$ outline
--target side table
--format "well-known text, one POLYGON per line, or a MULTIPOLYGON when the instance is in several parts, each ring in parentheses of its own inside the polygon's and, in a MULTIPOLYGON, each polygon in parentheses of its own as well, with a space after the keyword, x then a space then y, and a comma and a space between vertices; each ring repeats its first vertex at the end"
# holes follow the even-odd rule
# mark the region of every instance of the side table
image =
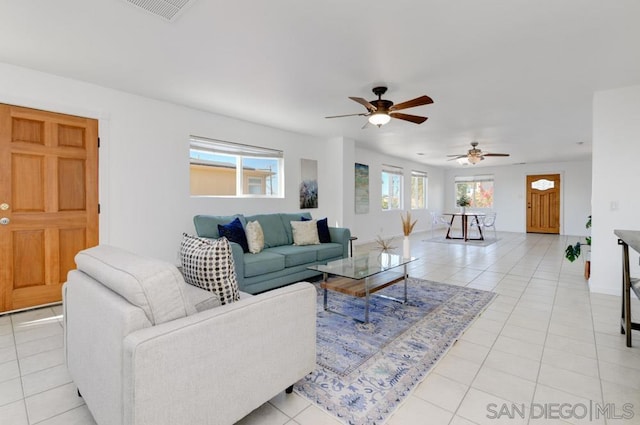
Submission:
POLYGON ((351 236, 349 239, 350 249, 350 257, 353 257, 353 241, 358 239, 359 238, 355 236, 351 236))

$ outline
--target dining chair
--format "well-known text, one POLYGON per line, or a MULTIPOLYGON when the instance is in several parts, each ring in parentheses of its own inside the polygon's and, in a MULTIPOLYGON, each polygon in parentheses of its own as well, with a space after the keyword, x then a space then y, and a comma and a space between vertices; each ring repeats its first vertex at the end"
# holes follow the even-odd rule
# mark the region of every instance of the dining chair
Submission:
POLYGON ((448 232, 451 227, 450 219, 448 217, 437 211, 430 212, 431 218, 431 238, 433 239, 435 236, 434 232, 436 228, 444 226, 448 232))
MULTIPOLYGON (((494 232, 494 237, 497 241, 497 232, 495 227, 495 223, 497 214, 496 212, 488 212, 483 216, 478 217, 479 221, 479 225, 482 230, 484 235, 486 236, 485 230, 488 228, 492 228, 494 232)), ((471 228, 478 228, 478 223, 476 223, 474 219, 470 222, 471 228)))

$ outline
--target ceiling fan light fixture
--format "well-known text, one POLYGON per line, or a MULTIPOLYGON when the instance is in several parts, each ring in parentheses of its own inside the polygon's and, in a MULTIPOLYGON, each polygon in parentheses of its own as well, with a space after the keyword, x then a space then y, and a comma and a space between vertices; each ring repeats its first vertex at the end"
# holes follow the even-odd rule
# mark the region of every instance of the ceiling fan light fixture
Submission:
POLYGON ((391 119, 391 117, 386 113, 382 112, 378 112, 373 114, 367 119, 370 123, 379 127, 388 123, 391 119))
POLYGON ((469 155, 467 159, 470 164, 474 165, 481 161, 482 158, 480 156, 470 155, 469 155))

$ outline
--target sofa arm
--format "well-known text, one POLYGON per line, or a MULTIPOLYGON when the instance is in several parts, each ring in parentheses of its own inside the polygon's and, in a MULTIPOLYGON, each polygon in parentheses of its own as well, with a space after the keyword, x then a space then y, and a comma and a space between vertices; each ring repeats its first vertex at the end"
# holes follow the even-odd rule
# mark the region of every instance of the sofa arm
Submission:
POLYGON ((350 229, 346 228, 329 227, 329 231, 331 239, 331 242, 338 243, 342 244, 343 248, 343 258, 347 258, 349 255, 349 239, 351 236, 350 229))
POLYGON ((239 243, 229 241, 230 247, 231 245, 232 254, 235 266, 236 276, 239 287, 243 287, 244 275, 244 252, 242 247, 239 243))
POLYGON ((124 385, 125 425, 145 423, 159 425, 203 424, 207 423, 232 424, 314 370, 316 357, 316 288, 309 283, 301 282, 170 322, 134 332, 126 337, 124 343, 124 385))

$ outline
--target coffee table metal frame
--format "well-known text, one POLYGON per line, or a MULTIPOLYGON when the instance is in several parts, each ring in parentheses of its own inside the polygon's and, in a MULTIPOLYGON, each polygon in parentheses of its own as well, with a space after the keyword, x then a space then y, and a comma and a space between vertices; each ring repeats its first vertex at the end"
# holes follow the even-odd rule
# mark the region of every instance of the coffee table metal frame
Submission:
POLYGON ((407 290, 407 264, 417 259, 415 257, 405 258, 399 255, 376 252, 343 259, 330 262, 326 265, 315 265, 308 268, 323 273, 323 281, 320 287, 324 289, 323 300, 323 310, 344 316, 347 316, 328 307, 328 291, 340 292, 354 297, 365 298, 365 314, 364 321, 347 315, 358 322, 369 323, 370 296, 376 296, 404 304, 408 301, 407 290), (404 297, 401 299, 377 293, 376 292, 399 281, 404 281, 404 297), (404 268, 402 273, 391 271, 399 267, 404 268), (337 276, 330 279, 329 275, 337 276))

